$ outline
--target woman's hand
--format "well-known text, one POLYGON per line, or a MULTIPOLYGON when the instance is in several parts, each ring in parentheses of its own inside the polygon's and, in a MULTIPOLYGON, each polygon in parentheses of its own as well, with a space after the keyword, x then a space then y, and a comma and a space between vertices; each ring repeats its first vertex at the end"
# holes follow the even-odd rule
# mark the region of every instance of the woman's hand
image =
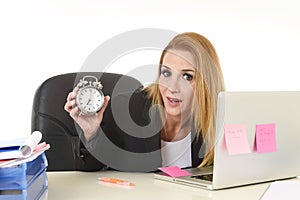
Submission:
POLYGON ((104 99, 104 103, 102 107, 98 113, 94 115, 84 115, 80 114, 80 111, 75 102, 75 100, 77 93, 79 89, 78 87, 75 87, 73 91, 69 93, 67 97, 67 101, 65 104, 64 108, 70 115, 79 126, 80 126, 84 133, 84 135, 87 141, 96 134, 98 130, 103 119, 103 114, 107 106, 110 99, 110 97, 105 95, 104 99))

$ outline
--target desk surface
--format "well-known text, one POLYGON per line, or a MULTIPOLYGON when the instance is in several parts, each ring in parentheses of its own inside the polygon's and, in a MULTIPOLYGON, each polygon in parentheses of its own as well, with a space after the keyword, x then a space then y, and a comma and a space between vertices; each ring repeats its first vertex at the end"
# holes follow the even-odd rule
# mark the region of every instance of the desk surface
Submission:
POLYGON ((247 186, 233 188, 214 191, 210 191, 198 188, 171 183, 154 179, 152 173, 130 173, 110 171, 102 171, 100 172, 47 172, 48 180, 48 190, 41 199, 54 200, 70 199, 74 200, 107 199, 111 200, 118 199, 125 199, 134 200, 147 199, 151 200, 156 199, 173 199, 171 200, 178 199, 188 200, 197 199, 212 199, 216 200, 220 199, 224 200, 228 199, 232 200, 237 199, 250 200, 260 199, 270 184, 271 183, 264 183, 247 186), (111 177, 131 181, 135 183, 135 187, 122 186, 96 181, 99 176, 111 177))

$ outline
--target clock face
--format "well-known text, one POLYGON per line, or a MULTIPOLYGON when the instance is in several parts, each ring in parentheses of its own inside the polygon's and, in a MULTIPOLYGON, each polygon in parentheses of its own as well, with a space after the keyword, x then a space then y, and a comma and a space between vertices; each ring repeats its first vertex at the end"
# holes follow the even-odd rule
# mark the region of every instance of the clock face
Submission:
POLYGON ((88 87, 90 86, 82 88, 78 91, 78 93, 76 97, 76 103, 82 113, 87 114, 93 114, 99 111, 103 105, 104 101, 104 96, 102 92, 98 90, 93 87, 88 87))

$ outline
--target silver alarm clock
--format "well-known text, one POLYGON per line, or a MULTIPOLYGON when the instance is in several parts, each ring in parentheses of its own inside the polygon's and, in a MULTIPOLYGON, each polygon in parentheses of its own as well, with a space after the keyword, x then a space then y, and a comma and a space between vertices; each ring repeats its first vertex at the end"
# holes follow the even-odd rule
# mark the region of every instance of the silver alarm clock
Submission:
POLYGON ((101 83, 95 76, 88 75, 83 77, 77 85, 79 89, 79 90, 75 98, 76 104, 80 110, 80 115, 92 115, 97 113, 102 107, 104 103, 104 95, 102 91, 103 87, 101 83), (90 80, 92 79, 93 81, 90 80))

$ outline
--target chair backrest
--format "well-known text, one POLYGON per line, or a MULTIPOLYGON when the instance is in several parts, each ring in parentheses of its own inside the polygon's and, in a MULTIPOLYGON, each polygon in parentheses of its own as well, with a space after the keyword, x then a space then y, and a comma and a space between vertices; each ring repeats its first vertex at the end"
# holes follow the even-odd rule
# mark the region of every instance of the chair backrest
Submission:
POLYGON ((77 170, 90 171, 97 170, 100 166, 99 162, 90 155, 88 159, 90 160, 88 165, 79 161, 78 157, 80 157, 78 150, 83 147, 76 130, 74 121, 64 109, 64 107, 68 93, 73 90, 74 87, 83 76, 88 75, 92 75, 98 77, 98 78, 104 86, 102 90, 104 94, 112 96, 122 92, 132 91, 142 86, 140 82, 133 78, 125 75, 111 73, 93 72, 79 72, 75 73, 71 73, 59 75, 50 78, 43 82, 38 88, 35 94, 33 102, 31 125, 31 132, 38 130, 42 132, 42 141, 45 141, 50 144, 51 148, 46 153, 49 164, 47 171, 70 170, 77 170), (118 89, 115 88, 117 84, 118 89), (92 163, 91 160, 95 160, 92 163))

